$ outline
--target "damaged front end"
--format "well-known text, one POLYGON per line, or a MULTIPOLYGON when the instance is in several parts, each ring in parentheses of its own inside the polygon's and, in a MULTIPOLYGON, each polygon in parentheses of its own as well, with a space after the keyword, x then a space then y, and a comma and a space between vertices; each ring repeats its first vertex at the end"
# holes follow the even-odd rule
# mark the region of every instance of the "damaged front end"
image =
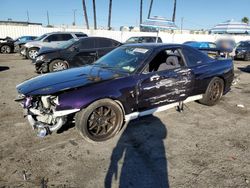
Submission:
POLYGON ((43 96, 22 96, 24 95, 20 96, 19 97, 16 101, 21 103, 22 106, 25 110, 25 115, 33 129, 37 131, 37 136, 42 137, 44 137, 49 134, 58 130, 66 123, 68 115, 76 112, 80 110, 78 109, 67 110, 57 111, 56 108, 59 104, 60 106, 58 96, 49 95, 43 96))

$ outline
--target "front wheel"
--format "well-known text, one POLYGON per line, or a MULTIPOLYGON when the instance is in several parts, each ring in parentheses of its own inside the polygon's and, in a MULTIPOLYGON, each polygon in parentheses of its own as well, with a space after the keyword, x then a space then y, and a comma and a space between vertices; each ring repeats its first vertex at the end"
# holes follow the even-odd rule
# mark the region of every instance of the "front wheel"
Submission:
POLYGON ((36 59, 36 58, 38 54, 39 49, 37 48, 32 48, 28 49, 27 53, 27 57, 32 60, 36 59))
POLYGON ((224 88, 224 81, 221 79, 217 77, 214 77, 210 82, 202 99, 198 101, 201 103, 210 106, 212 106, 218 103, 221 98, 223 94, 224 88))
POLYGON ((90 105, 86 108, 81 110, 80 112, 76 114, 76 126, 82 137, 88 141, 100 142, 105 141, 115 136, 121 129, 123 122, 123 113, 121 108, 115 101, 108 99, 103 99, 95 102, 90 105))
POLYGON ((49 70, 50 72, 54 72, 64 70, 68 68, 68 66, 66 62, 62 60, 53 60, 49 65, 49 70))
POLYGON ((11 53, 11 47, 7 45, 3 45, 1 48, 1 53, 7 54, 11 53))

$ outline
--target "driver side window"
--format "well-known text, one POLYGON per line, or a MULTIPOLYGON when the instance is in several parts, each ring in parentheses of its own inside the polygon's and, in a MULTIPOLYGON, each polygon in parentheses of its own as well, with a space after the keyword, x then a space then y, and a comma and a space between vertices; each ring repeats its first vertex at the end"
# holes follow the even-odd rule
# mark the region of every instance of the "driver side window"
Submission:
POLYGON ((181 49, 175 48, 171 49, 166 49, 161 51, 153 58, 144 71, 144 73, 156 72, 160 71, 169 70, 175 69, 181 67, 185 65, 181 55, 181 49))

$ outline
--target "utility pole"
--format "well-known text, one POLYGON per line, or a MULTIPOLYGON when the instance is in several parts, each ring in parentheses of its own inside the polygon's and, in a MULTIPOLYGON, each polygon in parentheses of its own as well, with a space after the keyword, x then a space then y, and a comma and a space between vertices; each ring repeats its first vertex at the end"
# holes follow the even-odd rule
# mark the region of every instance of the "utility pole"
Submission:
POLYGON ((27 17, 27 21, 28 23, 30 19, 29 18, 29 14, 28 10, 26 11, 27 17))
POLYGON ((93 0, 93 8, 94 22, 94 29, 96 30, 97 29, 96 16, 96 5, 95 0, 93 0))
POLYGON ((176 4, 177 0, 174 0, 174 7, 173 11, 172 22, 175 22, 176 12, 176 4))
POLYGON ((142 14, 143 4, 143 0, 140 0, 140 24, 142 24, 142 14))
POLYGON ((77 10, 78 9, 73 9, 73 19, 74 17, 73 24, 71 25, 75 26, 76 24, 75 18, 75 14, 77 10))
POLYGON ((184 17, 182 17, 181 20, 181 35, 183 30, 183 25, 184 17))
POLYGON ((85 20, 86 25, 87 29, 89 29, 89 25, 88 20, 87 11, 86 7, 85 0, 82 0, 83 8, 85 20))
POLYGON ((47 25, 49 26, 50 25, 49 16, 49 12, 47 10, 47 25))
POLYGON ((153 3, 153 0, 151 0, 148 14, 148 20, 150 17, 153 3))
POLYGON ((109 0, 109 9, 108 22, 108 30, 111 30, 111 20, 112 6, 112 0, 109 0))

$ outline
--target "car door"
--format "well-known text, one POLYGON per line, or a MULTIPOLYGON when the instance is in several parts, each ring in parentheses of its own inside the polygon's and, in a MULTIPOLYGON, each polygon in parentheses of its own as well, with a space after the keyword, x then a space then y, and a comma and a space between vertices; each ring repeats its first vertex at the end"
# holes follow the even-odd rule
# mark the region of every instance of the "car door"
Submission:
POLYGON ((105 55, 111 51, 118 46, 119 46, 119 43, 118 42, 111 39, 103 38, 96 38, 95 42, 96 41, 97 54, 97 58, 99 58, 105 55))
POLYGON ((85 38, 80 40, 77 46, 76 45, 74 51, 74 55, 72 58, 72 62, 71 64, 76 67, 86 65, 86 64, 90 64, 94 62, 97 58, 97 54, 95 44, 95 38, 89 37, 91 38, 85 38))
MULTIPOLYGON (((140 82, 138 86, 139 90, 138 105, 138 111, 142 111, 173 103, 185 100, 191 93, 193 88, 193 84, 194 76, 191 70, 183 63, 180 63, 183 65, 176 67, 168 67, 167 69, 158 71, 153 71, 151 72, 145 71, 142 73, 140 82)), ((184 57, 179 56, 179 59, 184 57)), ((158 62, 154 62, 155 64, 160 63, 158 62)))

